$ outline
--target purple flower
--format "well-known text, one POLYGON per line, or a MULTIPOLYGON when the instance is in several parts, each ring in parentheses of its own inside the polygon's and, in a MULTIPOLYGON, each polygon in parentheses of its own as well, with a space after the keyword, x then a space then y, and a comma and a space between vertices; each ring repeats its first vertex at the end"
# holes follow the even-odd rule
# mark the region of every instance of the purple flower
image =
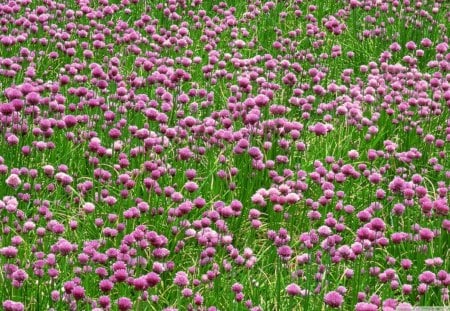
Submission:
POLYGON ((110 306, 110 297, 108 296, 100 296, 98 300, 99 305, 104 308, 106 308, 110 306))
POLYGON ((2 304, 4 311, 22 311, 24 310, 24 306, 23 303, 19 302, 17 302, 10 300, 5 300, 2 304))
POLYGON ((339 292, 335 291, 331 291, 324 296, 324 302, 329 306, 333 308, 338 308, 342 305, 344 300, 342 295, 339 292))
POLYGON ((436 274, 430 271, 426 271, 419 275, 419 281, 426 284, 430 284, 433 283, 436 278, 436 274))
POLYGON ((192 193, 193 192, 197 191, 199 187, 197 183, 192 181, 188 181, 184 186, 187 191, 192 193))
POLYGON ((432 241, 433 240, 435 236, 432 230, 431 230, 427 228, 423 228, 419 230, 419 235, 421 240, 428 242, 432 241))
POLYGON ((234 283, 231 288, 233 292, 238 293, 242 292, 243 288, 243 286, 239 283, 234 283))
POLYGON ((190 284, 189 283, 188 275, 183 271, 180 271, 176 273, 174 280, 174 284, 175 284, 181 287, 185 287, 190 284))
POLYGON ((191 151, 189 147, 183 147, 185 148, 180 148, 178 151, 179 158, 182 160, 188 160, 194 155, 192 151, 191 151))
POLYGON ((427 291, 428 289, 428 285, 425 283, 420 283, 417 288, 417 290, 420 295, 424 295, 427 291))
POLYGON ((114 283, 109 280, 105 279, 106 280, 101 280, 99 283, 99 287, 102 292, 107 292, 111 291, 114 286, 114 283))
POLYGON ((286 261, 290 259, 292 255, 292 251, 291 247, 290 247, 286 245, 282 245, 284 246, 280 246, 277 251, 278 255, 280 256, 282 260, 286 261))
POLYGON ((7 177, 6 182, 7 185, 15 189, 16 188, 22 183, 22 182, 18 175, 14 173, 7 177))
POLYGON ((378 306, 374 304, 370 303, 362 302, 360 302, 355 305, 355 311, 376 311, 378 310, 378 306))
POLYGON ((404 284, 402 287, 402 293, 405 295, 409 295, 412 291, 413 288, 412 285, 408 284, 404 284))
POLYGON ((320 122, 314 125, 309 127, 309 130, 318 136, 321 136, 327 134, 328 130, 327 126, 324 124, 320 122))
POLYGON ((18 253, 18 249, 16 247, 12 246, 8 246, 0 249, 0 254, 6 257, 7 258, 12 258, 16 257, 18 253))
POLYGON ((51 299, 56 302, 57 301, 60 299, 60 294, 57 290, 53 290, 51 293, 51 299))
POLYGON ((141 277, 137 278, 133 280, 133 285, 136 290, 143 290, 147 289, 148 285, 148 283, 145 275, 141 277))
POLYGON ((382 219, 380 218, 373 218, 370 223, 372 230, 379 231, 384 231, 386 229, 386 225, 382 219))
POLYGON ((401 265, 403 269, 407 270, 411 268, 412 266, 412 261, 408 259, 402 259, 401 261, 401 265))
POLYGON ((73 290, 72 289, 72 293, 75 299, 78 300, 83 299, 85 296, 85 289, 81 286, 75 286, 73 290))
POLYGON ((120 297, 117 302, 118 308, 120 311, 126 311, 131 310, 133 306, 132 302, 129 298, 125 297, 120 297))
POLYGON ((114 274, 115 279, 119 282, 123 282, 127 279, 128 275, 128 273, 126 269, 119 269, 115 271, 114 274))
POLYGON ((288 295, 292 296, 296 296, 300 295, 304 296, 306 293, 306 291, 302 289, 301 288, 300 286, 294 283, 290 283, 285 289, 288 295))

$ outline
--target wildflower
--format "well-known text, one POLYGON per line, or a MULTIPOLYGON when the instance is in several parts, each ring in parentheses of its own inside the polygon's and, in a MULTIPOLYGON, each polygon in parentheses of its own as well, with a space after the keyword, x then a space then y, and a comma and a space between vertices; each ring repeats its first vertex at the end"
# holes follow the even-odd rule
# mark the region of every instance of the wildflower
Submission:
POLYGON ((231 288, 233 292, 238 293, 242 292, 243 288, 243 286, 239 283, 234 283, 231 288))
POLYGON ((2 255, 6 257, 7 258, 14 258, 16 257, 18 253, 18 249, 16 247, 12 246, 8 246, 6 247, 0 248, 0 255, 2 255))
POLYGON ((301 289, 302 288, 298 285, 294 283, 290 283, 285 289, 288 295, 292 296, 296 296, 300 295, 304 296, 305 292, 305 290, 301 289))
POLYGON ((419 281, 426 284, 430 284, 433 283, 436 278, 436 276, 433 272, 429 271, 425 271, 419 275, 419 281))
POLYGON ((324 296, 324 302, 329 306, 333 308, 338 308, 342 305, 344 300, 342 295, 339 292, 335 291, 331 291, 324 296))
POLYGON ((277 251, 278 255, 280 256, 282 260, 286 261, 290 259, 292 255, 292 250, 289 246, 285 245, 279 247, 277 251))
POLYGON ((431 230, 427 228, 423 228, 419 230, 419 235, 421 240, 428 242, 432 241, 435 236, 432 230, 431 230))
POLYGON ((328 129, 325 124, 324 124, 320 122, 318 123, 317 123, 313 126, 309 127, 309 130, 316 134, 317 136, 321 136, 326 134, 328 131, 328 129))
POLYGON ((19 186, 22 182, 18 175, 14 173, 7 177, 6 182, 7 185, 15 189, 19 186))
POLYGON ((355 311, 376 311, 378 310, 378 306, 372 303, 360 302, 355 305, 355 311))
POLYGON ((175 277, 174 280, 174 284, 175 284, 181 287, 185 287, 190 284, 189 283, 188 275, 183 271, 178 271, 180 272, 177 272, 175 277))
POLYGON ((129 298, 125 297, 120 297, 117 302, 118 308, 120 311, 126 311, 131 310, 133 306, 132 302, 129 298))
POLYGON ((85 289, 81 286, 76 286, 72 291, 72 293, 75 299, 78 300, 79 300, 85 297, 85 289))
POLYGON ((114 283, 109 280, 105 279, 106 280, 101 280, 99 283, 99 287, 102 292, 107 292, 111 291, 114 285, 114 283))
POLYGON ((109 296, 100 296, 98 300, 99 305, 104 308, 108 308, 110 305, 110 300, 109 296))
POLYGON ((22 311, 25 309, 23 303, 10 300, 6 300, 2 303, 3 309, 5 311, 22 311))

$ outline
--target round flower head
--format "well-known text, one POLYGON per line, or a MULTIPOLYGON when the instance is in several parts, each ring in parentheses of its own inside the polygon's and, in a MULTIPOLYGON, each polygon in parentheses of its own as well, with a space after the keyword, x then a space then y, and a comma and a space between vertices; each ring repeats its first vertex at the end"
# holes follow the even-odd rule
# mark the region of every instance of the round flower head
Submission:
POLYGON ((423 228, 419 230, 419 235, 421 240, 429 242, 433 240, 435 236, 433 231, 427 228, 423 228))
POLYGON ((174 280, 174 284, 175 284, 181 287, 185 287, 185 286, 189 285, 189 281, 188 276, 184 271, 180 271, 178 272, 177 272, 175 277, 174 280))
POLYGON ((126 311, 131 310, 133 306, 132 302, 129 298, 125 297, 120 297, 117 302, 118 308, 120 311, 126 311))
POLYGON ((433 283, 436 277, 435 273, 434 273, 430 271, 426 271, 419 275, 419 281, 423 283, 429 284, 433 283))
POLYGON ((331 291, 324 296, 324 302, 329 306, 333 308, 338 308, 342 305, 344 301, 343 297, 339 292, 335 291, 331 291))
POLYGON ((376 311, 378 310, 378 306, 376 304, 363 302, 358 302, 355 307, 355 311, 376 311))
POLYGON ((81 286, 75 286, 75 287, 72 291, 72 293, 75 299, 78 300, 83 299, 85 296, 85 289, 81 286))
POLYGON ((305 290, 302 290, 300 286, 294 283, 290 283, 285 289, 288 295, 293 296, 304 295, 305 290))
POLYGON ((15 189, 23 182, 21 180, 17 174, 11 174, 11 175, 7 177, 6 182, 7 185, 15 189))
POLYGON ((320 122, 310 127, 309 126, 309 130, 318 136, 321 136, 327 134, 328 130, 325 124, 324 124, 320 122))
POLYGON ((17 302, 10 300, 6 300, 2 302, 3 310, 8 311, 22 311, 24 310, 24 306, 23 303, 19 302, 17 302))

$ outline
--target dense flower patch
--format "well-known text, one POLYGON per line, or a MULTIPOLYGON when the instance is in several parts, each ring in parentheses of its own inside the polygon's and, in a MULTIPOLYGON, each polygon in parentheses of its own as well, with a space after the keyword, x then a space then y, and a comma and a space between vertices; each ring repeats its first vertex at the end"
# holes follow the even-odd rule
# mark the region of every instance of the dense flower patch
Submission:
POLYGON ((450 165, 450 61, 449 40, 450 4, 445 1, 382 0, 378 1, 272 1, 132 0, 12 1, 0 3, 0 303, 4 311, 41 310, 410 310, 415 306, 448 306, 450 277, 450 222, 449 215, 450 165))

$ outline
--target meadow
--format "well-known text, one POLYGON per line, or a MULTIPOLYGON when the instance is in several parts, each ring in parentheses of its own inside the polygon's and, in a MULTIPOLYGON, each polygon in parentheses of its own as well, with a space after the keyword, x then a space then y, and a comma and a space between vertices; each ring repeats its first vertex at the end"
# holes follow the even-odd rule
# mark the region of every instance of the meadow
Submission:
POLYGON ((443 0, 323 0, 319 1, 209 0, 10 0, 0 3, 0 305, 4 311, 115 310, 306 310, 407 311, 419 306, 450 308, 450 230, 449 207, 450 175, 450 2, 443 0))

